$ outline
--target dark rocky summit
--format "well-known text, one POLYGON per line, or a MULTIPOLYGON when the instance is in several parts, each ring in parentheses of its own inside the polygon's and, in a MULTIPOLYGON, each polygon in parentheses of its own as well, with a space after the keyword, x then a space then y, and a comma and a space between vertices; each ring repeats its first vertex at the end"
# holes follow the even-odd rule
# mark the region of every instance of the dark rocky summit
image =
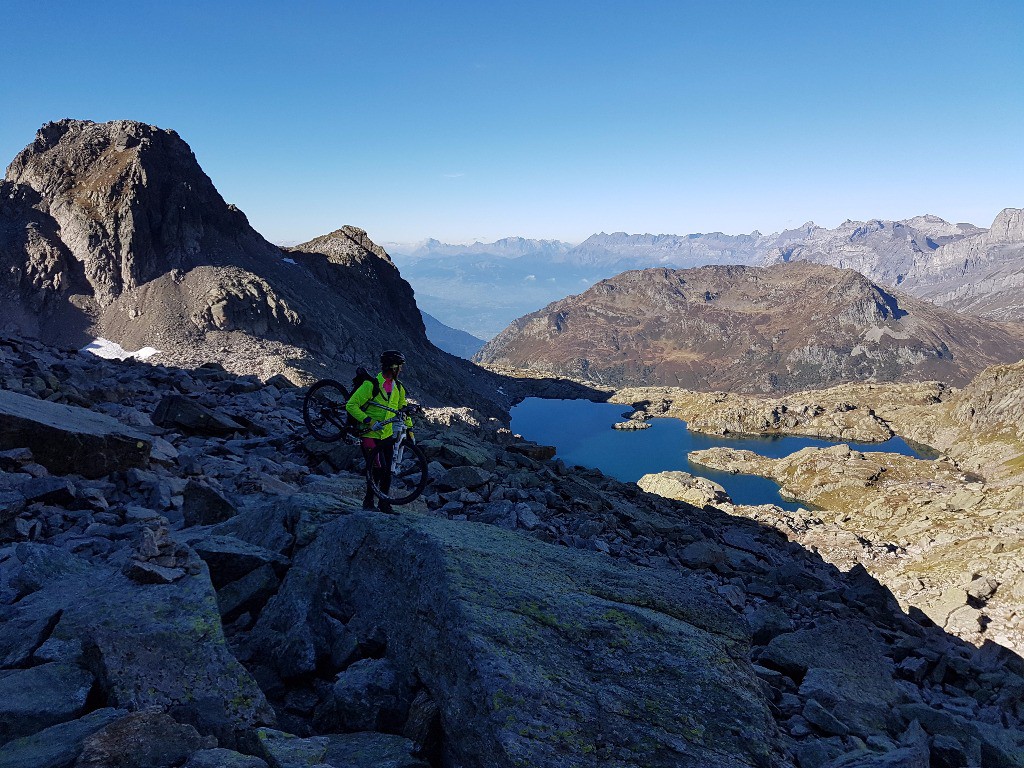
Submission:
POLYGON ((356 227, 345 227, 284 252, 253 229, 242 212, 224 202, 188 146, 175 132, 127 120, 105 123, 65 120, 43 126, 33 143, 14 158, 0 187, 0 294, 5 308, 0 327, 78 349, 99 336, 130 350, 155 346, 162 360, 193 367, 217 360, 229 369, 268 378, 281 372, 300 382, 329 375, 345 378, 356 365, 374 365, 380 349, 402 348, 408 356, 408 381, 437 401, 489 408, 495 385, 487 373, 435 348, 427 339, 413 293, 385 252, 356 227))
POLYGON ((978 649, 939 630, 924 615, 904 615, 890 594, 859 567, 845 574, 768 526, 653 495, 556 458, 469 409, 429 408, 416 430, 431 461, 427 495, 393 516, 358 511, 362 490, 358 452, 349 446, 319 444, 303 436, 299 411, 303 390, 209 367, 185 370, 56 351, 29 340, 0 339, 0 382, 7 398, 31 398, 39 409, 64 407, 78 415, 50 440, 63 445, 99 416, 149 440, 149 458, 129 467, 114 461, 91 477, 41 462, 20 431, 0 430, 0 766, 399 766, 403 768, 498 766, 1024 766, 1024 661, 991 641, 978 649), (165 404, 171 393, 236 428, 219 432, 165 404))
POLYGON ((766 392, 820 388, 850 381, 941 381, 961 385, 987 365, 1024 358, 1024 327, 965 316, 877 286, 855 271, 796 261, 765 268, 712 266, 688 270, 657 269, 627 272, 516 321, 480 351, 477 359, 488 364, 538 370, 609 385, 668 385, 691 389, 766 392))

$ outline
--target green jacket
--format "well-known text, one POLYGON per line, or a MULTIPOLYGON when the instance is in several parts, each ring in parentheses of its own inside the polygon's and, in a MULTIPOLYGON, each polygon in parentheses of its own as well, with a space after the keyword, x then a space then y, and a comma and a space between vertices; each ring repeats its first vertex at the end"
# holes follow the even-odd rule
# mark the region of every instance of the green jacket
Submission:
MULTIPOLYGON (((346 410, 355 420, 361 423, 368 417, 373 421, 385 421, 392 418, 395 414, 380 407, 376 404, 383 404, 396 411, 407 404, 405 387, 396 379, 389 397, 384 389, 384 375, 378 372, 377 379, 378 394, 373 396, 374 386, 372 381, 365 381, 352 393, 346 404, 346 410)), ((362 437, 380 440, 391 437, 393 433, 393 424, 388 424, 380 431, 361 433, 362 437)), ((408 428, 412 428, 412 420, 407 415, 404 422, 408 428)))

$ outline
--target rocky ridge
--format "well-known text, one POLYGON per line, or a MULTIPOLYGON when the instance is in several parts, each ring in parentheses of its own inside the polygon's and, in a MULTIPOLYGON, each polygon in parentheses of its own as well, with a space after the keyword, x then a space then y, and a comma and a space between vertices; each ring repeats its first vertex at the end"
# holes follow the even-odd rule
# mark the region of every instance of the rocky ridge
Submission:
POLYGON ((904 607, 919 610, 950 632, 980 645, 987 638, 1019 652, 1024 648, 1024 624, 1019 612, 1024 589, 1020 543, 1024 525, 1024 402, 1024 362, 987 369, 961 391, 934 382, 911 385, 853 385, 773 399, 661 389, 633 389, 616 393, 614 401, 635 403, 645 416, 660 415, 684 419, 690 429, 721 434, 800 434, 836 440, 877 442, 898 434, 939 449, 938 460, 920 460, 894 454, 851 451, 847 446, 808 448, 778 460, 724 447, 690 453, 690 462, 725 471, 759 474, 779 482, 784 496, 806 502, 812 509, 791 515, 775 507, 743 507, 688 482, 673 488, 657 475, 643 479, 642 486, 666 495, 702 502, 773 525, 845 570, 858 563, 893 591, 904 607))
POLYGON ((303 383, 327 376, 345 379, 357 365, 373 366, 381 349, 402 348, 408 357, 407 378, 440 402, 469 403, 490 410, 495 383, 485 374, 429 343, 412 291, 386 253, 358 228, 347 226, 286 251, 264 240, 238 209, 224 201, 186 143, 175 132, 132 121, 101 122, 64 120, 42 126, 35 140, 10 163, 0 195, 0 293, 6 309, 0 327, 78 349, 100 336, 131 350, 154 346, 163 362, 194 367, 213 360, 238 373, 254 373, 266 380, 279 372, 303 383))
MULTIPOLYGON (((992 642, 977 648, 906 614, 862 568, 843 573, 767 525, 666 499, 552 458, 550 449, 523 442, 498 423, 465 409, 432 409, 416 427, 434 479, 425 497, 392 516, 357 511, 362 489, 357 448, 311 442, 300 433, 302 390, 209 366, 186 370, 91 358, 8 337, 0 345, 2 395, 70 409, 85 420, 106 416, 104 435, 124 434, 149 445, 148 456, 128 455, 91 479, 23 445, 0 445, 3 542, 0 546, 0 724, 0 765, 230 765, 419 766, 720 765, 725 766, 1022 765, 1024 663, 992 642)), ((78 421, 64 417, 67 440, 77 433, 78 421)))
POLYGON ((518 320, 487 344, 475 358, 484 364, 529 368, 597 382, 604 386, 670 385, 690 389, 750 392, 781 392, 826 387, 846 381, 944 381, 962 385, 988 364, 1016 361, 1024 356, 1024 336, 1019 325, 1002 324, 954 313, 877 286, 856 272, 808 263, 788 263, 765 268, 712 266, 689 270, 654 269, 624 273, 518 320))
POLYGON ((882 220, 846 221, 831 229, 808 222, 797 228, 773 234, 726 235, 719 233, 676 235, 595 234, 560 258, 569 263, 600 265, 618 271, 658 266, 688 268, 710 264, 762 266, 798 261, 811 262, 859 272, 872 281, 955 310, 1000 320, 1024 320, 1024 309, 1018 297, 1024 274, 1024 234, 1021 209, 1007 208, 999 213, 988 230, 966 223, 952 224, 936 216, 925 215, 899 221, 882 220))

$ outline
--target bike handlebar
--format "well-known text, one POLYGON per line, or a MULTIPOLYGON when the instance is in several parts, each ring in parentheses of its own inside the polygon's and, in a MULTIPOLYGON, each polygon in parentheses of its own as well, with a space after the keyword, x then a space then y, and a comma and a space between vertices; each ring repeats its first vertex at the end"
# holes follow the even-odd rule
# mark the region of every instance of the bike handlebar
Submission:
MULTIPOLYGON (((378 430, 389 424, 404 424, 404 417, 409 416, 413 413, 419 412, 420 407, 413 403, 409 403, 401 408, 397 409, 393 409, 385 405, 374 402, 373 405, 395 414, 394 416, 388 419, 377 422, 379 423, 378 430)), ((359 434, 364 434, 372 430, 368 427, 359 430, 359 434)))

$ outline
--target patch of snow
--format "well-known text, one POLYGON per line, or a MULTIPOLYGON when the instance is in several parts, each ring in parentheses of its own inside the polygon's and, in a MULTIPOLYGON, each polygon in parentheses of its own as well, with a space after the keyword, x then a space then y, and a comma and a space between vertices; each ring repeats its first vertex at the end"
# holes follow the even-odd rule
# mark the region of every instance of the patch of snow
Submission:
POLYGON ((144 347, 134 352, 127 351, 118 344, 103 338, 98 338, 79 351, 83 353, 87 352, 105 359, 115 359, 124 360, 128 358, 143 360, 161 352, 153 347, 144 347))
POLYGON ((281 260, 285 263, 292 264, 294 265, 298 263, 294 260, 290 258, 284 258, 281 260))

